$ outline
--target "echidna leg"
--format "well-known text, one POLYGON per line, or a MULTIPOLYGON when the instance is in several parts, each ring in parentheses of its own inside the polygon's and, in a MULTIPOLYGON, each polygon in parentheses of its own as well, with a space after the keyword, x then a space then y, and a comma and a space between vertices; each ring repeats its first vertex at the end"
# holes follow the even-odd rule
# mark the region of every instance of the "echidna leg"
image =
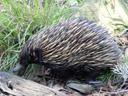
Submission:
POLYGON ((101 69, 94 69, 89 72, 87 72, 87 78, 85 79, 85 83, 90 84, 95 84, 93 85, 101 83, 101 81, 95 81, 96 79, 96 77, 100 75, 101 69))
POLYGON ((38 61, 41 66, 41 73, 40 71, 41 75, 44 75, 44 64, 42 62, 42 51, 40 49, 38 52, 38 60, 40 61, 38 61))

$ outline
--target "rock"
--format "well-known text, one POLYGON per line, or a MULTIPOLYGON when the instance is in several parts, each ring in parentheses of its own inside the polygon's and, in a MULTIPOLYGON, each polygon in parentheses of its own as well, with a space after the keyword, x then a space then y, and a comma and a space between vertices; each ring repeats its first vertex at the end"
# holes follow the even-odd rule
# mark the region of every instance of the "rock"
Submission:
POLYGON ((52 88, 59 91, 62 90, 64 90, 64 88, 58 84, 57 84, 52 87, 52 88))
POLYGON ((94 89, 91 85, 86 84, 82 84, 74 83, 70 82, 72 83, 67 83, 69 84, 65 85, 72 89, 84 94, 88 94, 92 92, 94 89))

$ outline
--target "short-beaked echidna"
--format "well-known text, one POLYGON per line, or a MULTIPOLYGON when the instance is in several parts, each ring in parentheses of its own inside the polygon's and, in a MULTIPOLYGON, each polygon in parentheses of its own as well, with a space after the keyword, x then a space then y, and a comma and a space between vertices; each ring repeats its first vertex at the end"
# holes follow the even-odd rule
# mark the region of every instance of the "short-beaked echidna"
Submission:
POLYGON ((72 18, 54 25, 47 28, 37 33, 29 39, 23 47, 20 53, 20 65, 13 69, 13 71, 15 71, 19 70, 22 66, 34 63, 37 64, 44 64, 49 66, 54 69, 62 71, 66 70, 79 72, 79 70, 88 70, 92 68, 99 68, 112 67, 119 62, 120 62, 121 57, 121 53, 116 43, 113 39, 103 27, 99 26, 98 27, 95 23, 84 18, 72 18))

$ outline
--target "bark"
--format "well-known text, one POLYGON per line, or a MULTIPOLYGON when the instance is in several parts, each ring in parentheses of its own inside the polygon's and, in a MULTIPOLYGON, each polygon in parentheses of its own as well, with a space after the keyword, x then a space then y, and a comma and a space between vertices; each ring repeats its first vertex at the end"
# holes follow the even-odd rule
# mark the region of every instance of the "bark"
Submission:
POLYGON ((38 83, 28 80, 26 80, 18 76, 5 72, 0 72, 0 96, 7 96, 5 95, 9 96, 7 95, 12 96, 69 96, 65 94, 55 90, 46 86, 38 84, 38 83))

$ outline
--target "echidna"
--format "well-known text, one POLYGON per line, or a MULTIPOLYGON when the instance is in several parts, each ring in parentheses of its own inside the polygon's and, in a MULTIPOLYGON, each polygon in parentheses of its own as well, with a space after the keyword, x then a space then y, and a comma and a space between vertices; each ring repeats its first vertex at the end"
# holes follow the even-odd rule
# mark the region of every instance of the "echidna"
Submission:
POLYGON ((46 29, 39 32, 30 38, 23 47, 21 52, 20 53, 20 65, 13 69, 13 71, 15 71, 19 70, 22 66, 34 63, 37 64, 43 64, 52 68, 53 69, 65 72, 69 71, 79 72, 82 70, 89 70, 95 68, 99 68, 112 67, 118 63, 119 62, 120 62, 121 57, 121 53, 116 43, 113 39, 103 27, 99 26, 97 26, 94 22, 90 21, 85 18, 72 18, 57 24, 56 24, 46 29))

